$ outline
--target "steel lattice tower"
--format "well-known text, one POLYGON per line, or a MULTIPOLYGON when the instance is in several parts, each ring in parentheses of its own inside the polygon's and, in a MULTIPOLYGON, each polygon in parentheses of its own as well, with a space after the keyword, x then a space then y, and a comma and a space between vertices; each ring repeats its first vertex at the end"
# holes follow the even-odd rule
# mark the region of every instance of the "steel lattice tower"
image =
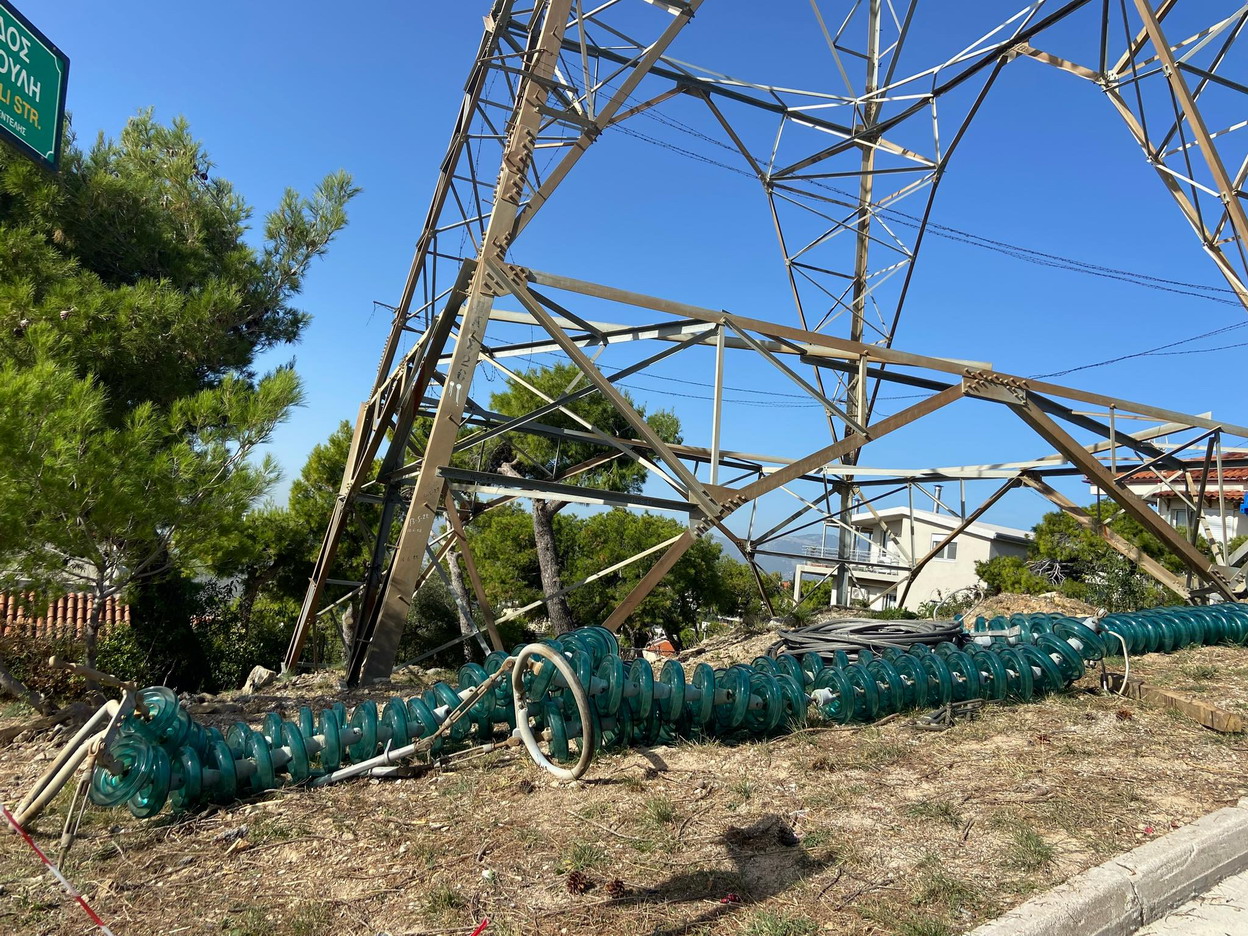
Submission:
MULTIPOLYGON (((944 172, 999 76, 1021 58, 1048 65, 1096 86, 1136 142, 1238 299, 1248 306, 1248 221, 1242 199, 1248 160, 1233 126, 1209 128, 1201 112, 1210 96, 1233 98, 1241 113, 1248 87, 1224 74, 1248 17, 1248 7, 1209 20, 1209 3, 1139 0, 1120 5, 1084 0, 1031 2, 949 58, 912 70, 906 57, 920 0, 811 0, 812 17, 842 86, 804 91, 738 79, 680 61, 672 52, 705 0, 496 0, 492 6, 371 392, 360 407, 346 471, 286 659, 294 667, 316 614, 349 599, 358 609, 347 680, 388 677, 415 590, 453 543, 463 552, 481 620, 495 647, 502 646, 462 528, 474 516, 467 499, 487 491, 513 498, 558 496, 632 508, 667 506, 690 517, 685 533, 632 558, 658 556, 634 590, 603 623, 615 630, 698 537, 717 529, 752 563, 756 550, 788 531, 826 520, 847 531, 850 512, 873 501, 875 485, 997 477, 1003 483, 983 504, 963 514, 946 544, 1014 487, 1035 488, 1184 597, 1237 599, 1243 587, 1225 552, 1215 564, 1119 482, 1122 464, 1183 470, 1176 451, 1206 439, 1205 470, 1236 463, 1237 453, 1223 453, 1223 437, 1248 438, 1248 428, 893 347, 944 172), (675 99, 693 100, 765 198, 788 283, 790 313, 765 321, 517 265, 511 258, 526 229, 590 149, 610 145, 611 132, 675 99), (1055 453, 994 472, 981 466, 935 468, 907 476, 859 467, 863 446, 970 395, 1017 414, 1055 453), (726 353, 754 355, 822 408, 819 443, 801 458, 758 457, 727 451, 720 446, 724 360, 726 353), (517 431, 599 442, 605 457, 638 460, 672 489, 669 499, 596 491, 570 483, 582 465, 540 482, 452 466, 452 455, 517 431), (694 347, 714 349, 712 438, 699 445, 664 443, 616 386, 622 378, 694 347), (517 381, 506 357, 561 352, 583 375, 580 386, 521 418, 503 418, 470 396, 474 376, 485 367, 517 381), (1181 559, 1189 575, 1175 576, 1100 526, 1050 486, 1046 476, 1074 471, 1085 475, 1181 559), (724 525, 729 515, 785 485, 804 485, 800 508, 773 528, 741 538, 724 525), (629 435, 549 427, 542 418, 591 392, 607 398, 629 426, 629 435), (336 545, 366 503, 374 516, 372 565, 363 583, 333 579, 336 545), (609 376, 589 351, 629 342, 660 349, 609 376), (1083 64, 1047 51, 1044 42, 1058 28, 1079 30, 1095 59, 1083 64), (924 399, 886 418, 875 418, 880 388, 892 384, 924 392, 924 399), (534 325, 541 337, 500 347, 485 341, 491 321, 534 325), (1162 31, 1181 15, 1204 16, 1198 31, 1176 43, 1162 31), (575 310, 584 299, 621 310, 613 322, 590 321, 575 310), (1113 414, 1146 417, 1156 428, 1124 433, 1113 414), (894 213, 906 201, 918 223, 903 232, 894 213), (1155 439, 1192 433, 1178 450, 1155 439), (1077 430, 1098 440, 1086 445, 1070 434, 1077 430), (1107 420, 1075 408, 1105 408, 1107 420), (544 172, 533 157, 554 157, 544 172)), ((836 591, 844 604, 852 584, 848 536, 840 536, 836 591)), ((944 544, 911 559, 901 590, 944 544)))

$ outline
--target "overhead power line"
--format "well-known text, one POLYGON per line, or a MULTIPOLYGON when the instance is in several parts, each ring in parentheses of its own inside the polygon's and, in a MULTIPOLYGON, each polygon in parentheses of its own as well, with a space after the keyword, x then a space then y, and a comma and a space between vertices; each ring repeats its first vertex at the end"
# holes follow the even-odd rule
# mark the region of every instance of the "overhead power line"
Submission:
MULTIPOLYGON (((998 253, 1020 261, 1191 297, 1232 306, 1241 306, 1230 288, 1171 279, 1082 260, 987 237, 951 226, 929 221, 926 228, 932 235, 998 253)), ((690 159, 752 179, 757 178, 752 171, 722 161, 621 124, 613 128, 627 135, 690 159)), ((640 113, 657 123, 740 156, 737 149, 669 116, 651 109, 640 113)), ((922 218, 893 207, 881 206, 875 210, 889 216, 898 224, 915 229, 922 225, 922 218)), ((858 202, 852 193, 817 180, 805 180, 808 184, 843 196, 850 207, 858 202)))
MULTIPOLYGON (((928 220, 926 228, 933 235, 998 253, 1028 263, 1082 274, 1237 307, 1242 305, 1230 288, 1178 280, 1122 269, 1010 243, 928 220)), ((1168 350, 1192 342, 1219 335, 1246 326, 1248 322, 1240 322, 1197 335, 1175 340, 1156 347, 1033 377, 1038 378, 1056 377, 1148 356, 1172 356, 1209 353, 1248 347, 1248 342, 1201 349, 1168 350)), ((621 125, 617 128, 631 136, 688 158, 750 178, 756 178, 754 173, 621 125)), ((663 125, 736 154, 735 148, 675 119, 648 109, 643 114, 663 125)), ((920 229, 922 218, 886 205, 875 209, 890 216, 894 222, 915 229, 920 229)), ((845 197, 851 207, 857 200, 851 193, 816 180, 807 180, 811 184, 845 197)))
POLYGON ((1204 333, 1164 344, 1147 350, 1125 354, 1108 359, 1044 374, 1032 375, 1032 379, 1058 377, 1081 371, 1105 366, 1133 359, 1150 356, 1171 356, 1213 352, 1248 346, 1248 342, 1203 349, 1190 349, 1182 351, 1171 351, 1167 350, 1182 345, 1234 331, 1248 326, 1248 320, 1226 326, 1204 333))
MULTIPOLYGON (((1092 262, 1010 243, 928 220, 926 228, 932 235, 998 253, 1020 261, 1226 305, 1240 307, 1241 303, 1230 288, 1160 277, 1092 262)), ((1140 351, 1044 374, 1032 375, 1034 379, 1057 377, 1149 356, 1173 356, 1210 353, 1248 347, 1248 342, 1199 349, 1169 350, 1185 344, 1226 333, 1247 326, 1248 322, 1240 322, 1140 351)), ((614 128, 641 141, 660 147, 683 157, 752 179, 757 178, 753 172, 677 145, 621 124, 614 128)), ((651 109, 640 112, 655 122, 736 155, 736 148, 672 117, 651 109)), ((876 210, 889 216, 894 222, 917 230, 924 224, 920 217, 893 207, 880 206, 876 210)), ((810 184, 842 196, 851 207, 857 200, 853 194, 818 180, 805 180, 810 184)), ((786 404, 751 400, 728 399, 724 401, 758 406, 786 404)), ((790 405, 819 406, 814 401, 790 405)), ((712 399, 707 397, 684 394, 687 398, 712 399)), ((679 381, 705 387, 710 385, 689 381, 679 381)), ((798 394, 781 395, 801 399, 798 394)))

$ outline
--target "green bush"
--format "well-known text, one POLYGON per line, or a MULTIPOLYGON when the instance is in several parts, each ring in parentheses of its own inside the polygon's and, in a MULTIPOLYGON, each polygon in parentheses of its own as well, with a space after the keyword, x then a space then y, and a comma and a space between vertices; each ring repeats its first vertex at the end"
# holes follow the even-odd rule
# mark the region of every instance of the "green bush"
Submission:
MULTIPOLYGON (((438 575, 431 575, 416 593, 396 657, 399 664, 416 658, 432 649, 460 636, 457 610, 452 595, 438 575)), ((498 625, 498 631, 506 649, 540 638, 519 617, 498 625)), ((456 643, 422 661, 420 665, 427 667, 441 666, 457 667, 465 661, 464 644, 456 643)), ((467 644, 474 659, 479 661, 482 656, 478 642, 474 637, 467 644)), ((489 634, 484 634, 487 643, 489 634)))
POLYGON ((216 689, 211 658, 191 621, 210 619, 217 611, 219 596, 210 588, 178 575, 172 575, 146 583, 133 595, 131 603, 131 627, 116 629, 99 644, 97 660, 100 669, 144 685, 164 684, 180 690, 216 689))
POLYGON ((26 636, 8 636, 0 639, 0 658, 12 674, 29 688, 49 698, 60 698, 80 687, 84 681, 62 670, 54 670, 47 666, 49 656, 56 655, 69 660, 81 659, 82 643, 65 640, 51 640, 26 636))
POLYGON ((199 582, 180 576, 169 576, 140 588, 131 604, 131 627, 118 628, 99 644, 99 668, 143 685, 165 684, 176 690, 217 692, 239 688, 252 667, 258 664, 277 669, 282 662, 298 607, 288 600, 258 600, 246 617, 245 627, 230 588, 224 584, 199 582))
POLYGON ((1100 564, 1096 571, 1087 575, 1082 583, 1083 589, 1082 600, 1114 612, 1136 610, 1172 604, 1181 603, 1177 595, 1160 585, 1152 577, 1138 571, 1136 567, 1124 558, 1112 557, 1100 564))
POLYGON ((1052 581, 1034 573, 1030 568, 1026 559, 1018 556, 998 556, 986 561, 975 562, 975 571, 993 596, 1002 592, 1028 594, 1036 594, 1054 590, 1054 585, 1052 581))

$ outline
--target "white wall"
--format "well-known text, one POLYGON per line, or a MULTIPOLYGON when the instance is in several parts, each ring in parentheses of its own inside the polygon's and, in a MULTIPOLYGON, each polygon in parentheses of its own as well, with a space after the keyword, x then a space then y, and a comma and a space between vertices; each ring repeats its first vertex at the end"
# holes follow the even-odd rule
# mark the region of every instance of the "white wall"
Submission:
MULTIPOLYGON (((974 533, 972 529, 962 533, 956 541, 956 557, 952 559, 933 558, 913 580, 904 605, 908 610, 917 610, 922 604, 975 584, 978 580, 974 564, 1001 555, 1026 556, 1027 545, 999 539, 989 539, 974 533)), ((933 535, 943 539, 950 531, 949 527, 933 523, 916 516, 912 532, 910 517, 888 519, 887 526, 897 540, 897 547, 913 563, 928 553, 933 545, 933 535)), ((892 582, 868 582, 859 574, 859 581, 868 587, 868 600, 873 609, 881 609, 885 606, 879 596, 892 582)), ((900 598, 902 586, 894 592, 900 598)))
MULTIPOLYGON (((1226 539, 1228 543, 1237 536, 1248 534, 1248 517, 1239 511, 1238 505, 1228 504, 1224 515, 1219 509, 1216 503, 1212 505, 1206 505, 1199 528, 1199 534, 1219 544, 1222 538, 1222 525, 1226 524, 1226 539)), ((1158 499, 1158 514, 1169 523, 1172 509, 1188 509, 1180 499, 1163 497, 1158 499)))

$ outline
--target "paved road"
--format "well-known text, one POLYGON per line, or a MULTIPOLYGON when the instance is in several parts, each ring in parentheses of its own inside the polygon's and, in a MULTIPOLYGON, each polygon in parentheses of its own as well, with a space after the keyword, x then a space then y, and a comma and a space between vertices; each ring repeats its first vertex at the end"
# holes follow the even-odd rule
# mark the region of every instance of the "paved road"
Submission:
POLYGON ((1138 931, 1136 936, 1248 936, 1248 870, 1224 881, 1212 890, 1177 909, 1166 917, 1138 931))

